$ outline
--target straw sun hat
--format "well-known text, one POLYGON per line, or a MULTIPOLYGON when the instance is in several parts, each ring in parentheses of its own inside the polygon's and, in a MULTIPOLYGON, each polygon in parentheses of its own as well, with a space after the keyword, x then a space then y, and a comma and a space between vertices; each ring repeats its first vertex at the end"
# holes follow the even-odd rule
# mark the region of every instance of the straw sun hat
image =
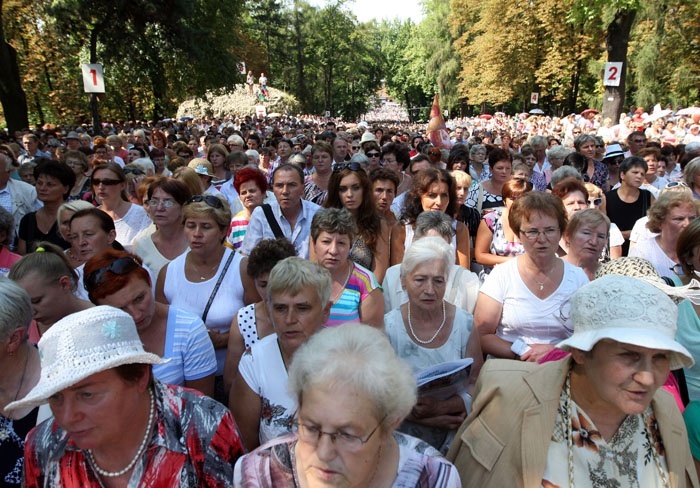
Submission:
POLYGON ((41 361, 41 373, 39 382, 25 397, 8 405, 6 410, 21 409, 46 403, 51 396, 82 381, 92 375, 121 365, 138 363, 145 364, 159 364, 164 362, 161 358, 144 350, 131 316, 121 310, 107 306, 98 306, 67 316, 53 325, 42 337, 38 344, 41 361))

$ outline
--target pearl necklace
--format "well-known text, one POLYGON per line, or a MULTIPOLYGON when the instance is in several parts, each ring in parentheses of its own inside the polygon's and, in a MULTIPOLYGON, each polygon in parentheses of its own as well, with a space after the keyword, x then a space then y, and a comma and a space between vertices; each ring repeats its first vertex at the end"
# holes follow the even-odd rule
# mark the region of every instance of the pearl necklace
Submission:
POLYGON ((154 395, 151 389, 149 389, 150 403, 149 417, 145 433, 141 443, 135 455, 126 467, 121 470, 114 472, 104 470, 98 466, 91 450, 87 450, 87 455, 92 465, 92 466, 99 475, 107 477, 118 477, 130 471, 142 456, 147 446, 151 431, 151 427, 153 422, 155 409, 154 395))
MULTIPOLYGON (((566 377, 565 388, 565 412, 562 412, 566 418, 563 422, 566 422, 566 436, 568 456, 568 468, 569 488, 574 488, 574 465, 573 442, 573 428, 570 414, 571 410, 570 371, 566 377)), ((666 487, 670 486, 666 473, 662 465, 658 454, 654 446, 655 444, 649 431, 649 427, 650 421, 645 411, 642 415, 645 429, 644 431, 647 441, 651 447, 653 453, 653 457, 663 486, 666 487)))
POLYGON ((408 321, 409 329, 414 339, 421 344, 427 345, 433 342, 436 338, 443 328, 446 322, 446 311, 445 300, 442 300, 442 310, 443 316, 442 321, 439 327, 433 336, 429 340, 425 341, 418 338, 414 330, 412 325, 411 314, 411 307, 410 300, 408 303, 408 308, 407 317, 408 321))

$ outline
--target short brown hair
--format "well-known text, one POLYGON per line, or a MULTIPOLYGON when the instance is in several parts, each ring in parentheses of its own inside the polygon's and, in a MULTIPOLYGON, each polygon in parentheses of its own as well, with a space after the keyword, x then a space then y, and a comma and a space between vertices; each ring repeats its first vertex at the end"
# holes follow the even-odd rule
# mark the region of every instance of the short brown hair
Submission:
POLYGON ((567 214, 561 199, 549 193, 538 191, 531 191, 522 196, 513 203, 508 216, 508 223, 516 234, 520 234, 522 222, 529 220, 533 213, 539 213, 553 218, 557 220, 560 232, 563 234, 566 229, 568 221, 567 214))
POLYGON ((694 208, 697 214, 700 209, 700 201, 694 198, 691 193, 668 191, 661 194, 657 200, 652 204, 647 213, 648 217, 647 227, 651 232, 660 233, 663 221, 667 218, 668 214, 672 209, 683 206, 689 206, 694 208))

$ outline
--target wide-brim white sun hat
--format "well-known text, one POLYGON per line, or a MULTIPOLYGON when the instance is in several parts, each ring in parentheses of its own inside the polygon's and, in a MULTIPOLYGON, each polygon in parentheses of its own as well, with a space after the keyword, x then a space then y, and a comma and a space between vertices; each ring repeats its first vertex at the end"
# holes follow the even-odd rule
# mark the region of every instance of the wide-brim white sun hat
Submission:
POLYGON ((609 339, 622 343, 670 352, 670 369, 689 368, 695 363, 687 349, 675 340, 678 312, 676 304, 663 292, 650 284, 635 278, 617 275, 608 275, 596 279, 575 292, 571 300, 571 320, 574 326, 574 331, 571 337, 559 343, 556 347, 566 350, 573 348, 589 352, 600 340, 609 339))
POLYGON ((130 315, 116 308, 107 306, 97 306, 68 316, 55 323, 42 337, 38 344, 41 366, 41 372, 38 384, 23 398, 7 405, 6 410, 24 409, 46 403, 51 396, 76 384, 94 374, 126 364, 160 364, 165 361, 158 356, 145 351, 133 320, 130 315))

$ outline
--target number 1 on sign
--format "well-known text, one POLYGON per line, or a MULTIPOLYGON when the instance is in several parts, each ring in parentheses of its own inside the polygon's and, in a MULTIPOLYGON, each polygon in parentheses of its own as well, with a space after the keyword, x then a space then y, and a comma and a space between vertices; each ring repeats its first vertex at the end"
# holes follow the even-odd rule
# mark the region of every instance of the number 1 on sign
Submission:
POLYGON ((90 69, 90 73, 92 77, 93 85, 96 86, 97 86, 98 82, 97 81, 97 73, 95 69, 90 69))

